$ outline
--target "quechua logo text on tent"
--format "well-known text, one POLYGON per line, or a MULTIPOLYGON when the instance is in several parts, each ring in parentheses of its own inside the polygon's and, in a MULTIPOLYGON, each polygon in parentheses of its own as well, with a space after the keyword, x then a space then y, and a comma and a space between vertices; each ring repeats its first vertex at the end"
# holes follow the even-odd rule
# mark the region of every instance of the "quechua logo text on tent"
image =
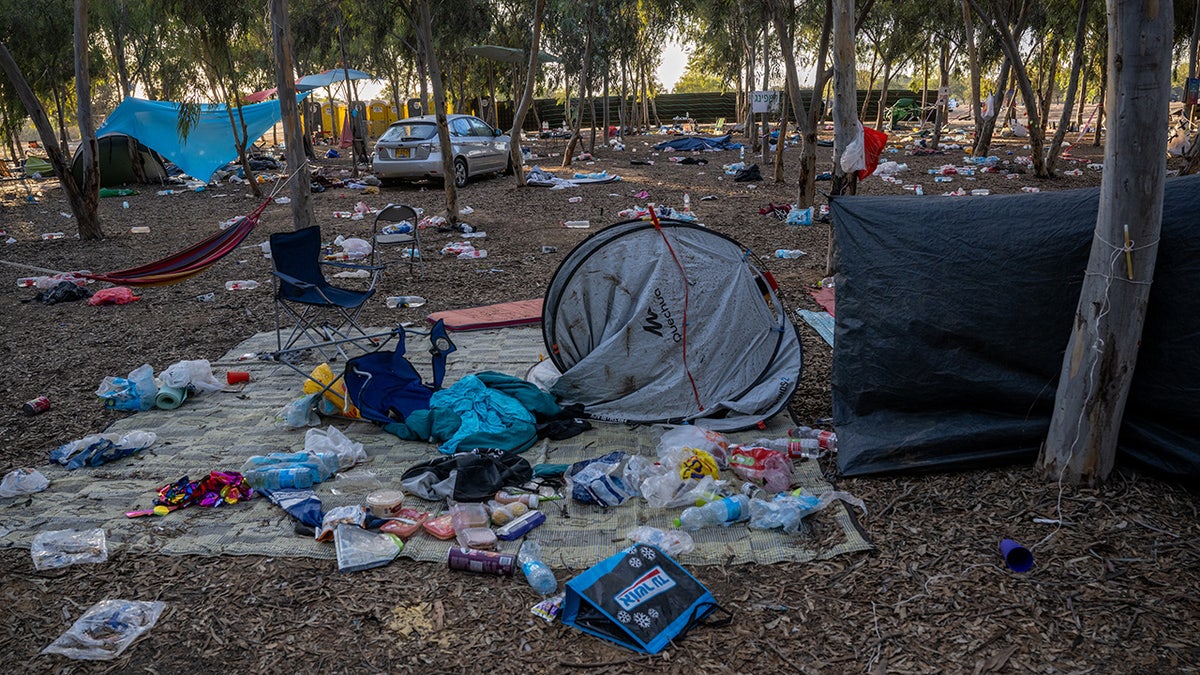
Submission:
POLYGON ((653 303, 646 308, 646 319, 643 327, 645 331, 660 337, 664 336, 664 326, 670 330, 673 341, 678 342, 682 341, 682 336, 663 295, 661 289, 657 288, 654 291, 654 299, 657 304, 657 312, 653 303))
POLYGON ((660 566, 656 567, 616 594, 615 599, 618 605, 625 610, 629 610, 654 597, 670 589, 675 587, 676 583, 663 570, 660 566))

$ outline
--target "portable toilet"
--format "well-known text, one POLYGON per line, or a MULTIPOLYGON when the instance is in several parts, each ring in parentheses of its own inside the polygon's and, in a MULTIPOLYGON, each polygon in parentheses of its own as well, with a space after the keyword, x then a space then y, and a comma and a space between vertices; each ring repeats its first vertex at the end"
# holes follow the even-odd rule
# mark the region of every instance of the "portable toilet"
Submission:
POLYGON ((366 109, 366 116, 368 124, 368 134, 372 137, 378 137, 384 133, 391 122, 396 120, 392 115, 392 107, 387 102, 377 99, 369 102, 366 109))
POLYGON ((339 101, 326 101, 321 103, 321 111, 322 129, 328 133, 332 134, 335 128, 333 115, 336 114, 336 128, 339 134, 344 123, 346 111, 346 107, 344 103, 339 101))

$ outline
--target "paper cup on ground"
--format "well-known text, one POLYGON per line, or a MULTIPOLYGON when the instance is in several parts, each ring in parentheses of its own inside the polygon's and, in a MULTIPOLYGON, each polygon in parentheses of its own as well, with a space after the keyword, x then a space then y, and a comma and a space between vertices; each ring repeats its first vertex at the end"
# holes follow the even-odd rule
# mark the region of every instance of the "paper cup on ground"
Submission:
POLYGON ((1002 539, 999 546, 1001 554, 1008 568, 1013 571, 1018 573, 1022 573, 1026 572, 1032 568, 1034 561, 1032 553, 1026 548, 1014 540, 1008 539, 1002 539))
POLYGON ((241 371, 227 371, 227 383, 231 385, 250 381, 250 376, 249 372, 241 371))

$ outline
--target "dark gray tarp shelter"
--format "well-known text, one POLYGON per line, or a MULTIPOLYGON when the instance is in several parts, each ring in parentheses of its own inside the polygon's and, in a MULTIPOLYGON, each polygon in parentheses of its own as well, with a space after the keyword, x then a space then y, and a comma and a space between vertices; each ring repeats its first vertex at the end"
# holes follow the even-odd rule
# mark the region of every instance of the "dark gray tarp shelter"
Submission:
MULTIPOLYGON (((839 440, 839 469, 846 475, 970 467, 999 463, 1032 463, 1048 429, 1060 370, 1087 264, 1098 208, 1098 189, 939 199, 915 197, 841 197, 833 200, 831 211, 840 254, 832 380, 833 417, 839 440)), ((1167 181, 1156 269, 1138 359, 1121 431, 1118 460, 1174 476, 1200 478, 1200 226, 1200 175, 1167 181)), ((1112 242, 1118 262, 1123 242, 1112 242)), ((1128 283, 1123 274, 1112 278, 1112 284, 1128 283)), ((1133 242, 1134 249, 1154 242, 1133 242)))
MULTIPOLYGON (((131 137, 123 134, 112 134, 98 138, 98 158, 101 188, 140 183, 160 183, 167 178, 167 172, 161 157, 155 152, 131 137)), ((81 148, 77 148, 72 165, 72 171, 77 182, 82 183, 82 155, 81 148)))
POLYGON ((783 410, 799 381, 801 366, 800 339, 775 289, 773 280, 756 266, 750 253, 734 240, 696 224, 662 219, 660 229, 650 222, 638 220, 615 224, 586 239, 566 256, 548 286, 543 305, 543 334, 551 358, 540 365, 530 379, 555 382, 550 389, 564 404, 580 403, 592 419, 645 423, 694 422, 711 430, 747 429, 783 410))

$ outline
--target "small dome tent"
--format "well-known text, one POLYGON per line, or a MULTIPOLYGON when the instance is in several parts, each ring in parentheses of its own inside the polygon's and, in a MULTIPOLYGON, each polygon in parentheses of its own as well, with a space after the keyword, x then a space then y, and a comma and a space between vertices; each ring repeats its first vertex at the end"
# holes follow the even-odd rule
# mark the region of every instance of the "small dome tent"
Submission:
POLYGON ((543 336, 551 357, 534 368, 529 379, 550 384, 550 391, 566 404, 583 404, 586 415, 594 419, 641 423, 697 423, 711 429, 726 431, 749 428, 783 410, 799 381, 801 366, 801 344, 770 276, 757 268, 745 248, 730 238, 693 223, 664 219, 659 224, 638 220, 615 224, 586 239, 565 258, 548 286, 543 306, 543 336))
MULTIPOLYGON (((112 134, 98 138, 98 157, 101 188, 128 184, 161 182, 167 178, 167 172, 161 157, 155 152, 131 137, 123 134, 112 134)), ((82 182, 82 147, 76 149, 72 164, 72 172, 77 182, 82 182)))

